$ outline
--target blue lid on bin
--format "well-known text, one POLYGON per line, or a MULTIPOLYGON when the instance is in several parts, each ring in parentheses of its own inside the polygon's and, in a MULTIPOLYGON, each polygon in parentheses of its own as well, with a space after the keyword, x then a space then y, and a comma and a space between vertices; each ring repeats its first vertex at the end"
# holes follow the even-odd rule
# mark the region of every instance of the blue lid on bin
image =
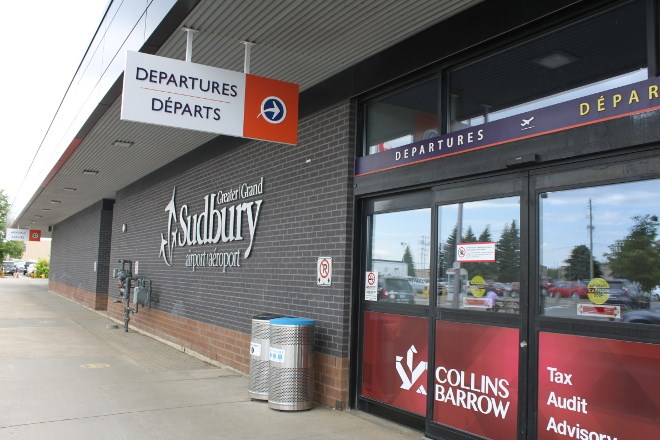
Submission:
POLYGON ((285 317, 283 318, 277 318, 270 320, 271 325, 290 325, 305 326, 314 325, 315 321, 311 319, 306 318, 292 317, 285 317))

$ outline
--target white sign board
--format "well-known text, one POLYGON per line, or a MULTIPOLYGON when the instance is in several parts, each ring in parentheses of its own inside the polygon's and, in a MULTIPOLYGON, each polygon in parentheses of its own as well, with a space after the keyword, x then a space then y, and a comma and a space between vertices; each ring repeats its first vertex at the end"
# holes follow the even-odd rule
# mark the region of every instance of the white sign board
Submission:
POLYGON ((29 235, 30 229, 17 229, 7 228, 6 241, 29 241, 29 235))
POLYGON ((332 278, 332 257, 319 257, 317 260, 317 286, 330 286, 332 278))
POLYGON ((461 243, 457 245, 457 256, 456 260, 459 262, 495 262, 495 256, 496 242, 474 242, 472 243, 461 243))
POLYGON ((377 301, 378 272, 366 272, 365 281, 365 301, 377 301))
POLYGON ((121 119, 125 120, 241 137, 291 144, 297 144, 299 86, 295 84, 224 69, 132 51, 128 51, 124 76, 121 115, 121 119))
POLYGON ((244 110, 246 77, 243 73, 136 52, 128 51, 127 55, 122 100, 121 119, 242 137, 244 110))

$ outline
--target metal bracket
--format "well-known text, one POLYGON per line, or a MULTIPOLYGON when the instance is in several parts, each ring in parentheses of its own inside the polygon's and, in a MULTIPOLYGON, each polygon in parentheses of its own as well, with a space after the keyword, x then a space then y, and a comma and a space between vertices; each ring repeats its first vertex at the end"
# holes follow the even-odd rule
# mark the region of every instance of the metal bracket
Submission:
POLYGON ((185 61, 188 62, 192 62, 193 42, 193 38, 194 34, 199 32, 200 31, 194 29, 183 27, 181 30, 186 32, 186 38, 187 36, 186 45, 186 57, 185 61))
POLYGON ((241 41, 241 42, 244 46, 245 51, 244 52, 244 73, 249 75, 250 71, 250 60, 251 50, 252 46, 256 45, 256 43, 247 41, 241 41))

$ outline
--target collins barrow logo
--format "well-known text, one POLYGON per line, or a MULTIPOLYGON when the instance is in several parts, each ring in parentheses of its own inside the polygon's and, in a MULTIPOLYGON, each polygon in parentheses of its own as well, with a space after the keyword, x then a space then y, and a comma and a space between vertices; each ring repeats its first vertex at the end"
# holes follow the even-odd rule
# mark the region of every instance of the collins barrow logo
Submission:
MULTIPOLYGON (((428 367, 428 362, 424 361, 420 361, 413 369, 413 359, 417 351, 413 344, 407 351, 406 362, 407 372, 402 364, 403 356, 396 356, 396 369, 402 381, 401 388, 409 391, 428 367)), ((417 388, 416 392, 425 395, 427 394, 423 384, 417 388)))
POLYGON ((261 107, 261 111, 258 117, 263 116, 266 121, 272 124, 278 124, 282 122, 286 119, 286 106, 283 100, 279 98, 274 96, 266 97, 262 102, 261 107))

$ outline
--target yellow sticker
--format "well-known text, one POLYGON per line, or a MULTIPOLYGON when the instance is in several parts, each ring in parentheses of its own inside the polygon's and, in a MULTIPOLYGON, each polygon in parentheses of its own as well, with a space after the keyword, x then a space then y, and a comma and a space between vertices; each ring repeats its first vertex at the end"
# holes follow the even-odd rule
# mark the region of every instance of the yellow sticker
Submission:
POLYGON ((474 276, 470 282, 470 290, 473 296, 477 297, 481 297, 485 294, 486 288, 485 281, 482 276, 476 275, 478 276, 474 276))
POLYGON ((589 282, 588 287, 588 297, 592 303, 599 305, 604 304, 608 300, 609 296, 609 291, 610 287, 608 282, 601 278, 594 278, 589 282))

